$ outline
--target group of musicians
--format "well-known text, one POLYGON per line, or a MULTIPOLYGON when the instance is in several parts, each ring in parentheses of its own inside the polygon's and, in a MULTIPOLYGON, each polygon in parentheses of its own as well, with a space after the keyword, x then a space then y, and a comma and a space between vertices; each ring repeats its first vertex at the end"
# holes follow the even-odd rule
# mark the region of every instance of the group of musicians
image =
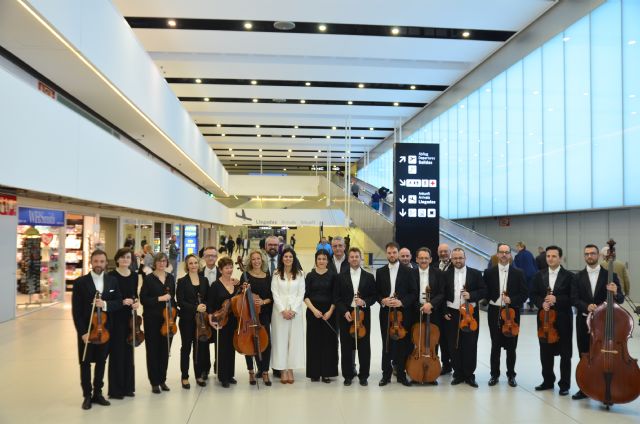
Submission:
MULTIPOLYGON (((307 378, 328 383, 338 375, 338 348, 341 354, 340 366, 345 386, 350 386, 355 376, 362 387, 368 385, 371 357, 370 337, 371 323, 370 308, 376 302, 380 304, 379 320, 382 343, 382 376, 378 386, 388 385, 394 373, 399 384, 411 386, 404 367, 412 348, 411 337, 390 337, 391 330, 399 326, 407 330, 427 314, 440 331, 439 351, 443 375, 453 372, 451 383, 478 387, 475 377, 479 323, 478 303, 485 298, 488 303, 487 318, 491 340, 490 373, 489 387, 499 383, 501 349, 506 350, 508 386, 517 387, 515 367, 518 336, 505 335, 501 328, 504 323, 501 313, 506 307, 515 312, 514 323, 520 324, 520 308, 528 298, 542 311, 554 310, 557 317, 555 324, 559 338, 557 342, 540 339, 540 357, 543 381, 535 390, 553 389, 555 383, 554 356, 560 355, 559 395, 567 395, 570 389, 573 321, 572 305, 577 308, 576 328, 579 353, 588 351, 590 345, 585 317, 612 292, 617 303, 625 300, 618 281, 607 283, 607 271, 598 264, 598 247, 590 244, 584 248, 585 268, 575 275, 561 267, 562 249, 556 246, 546 247, 547 269, 537 272, 528 291, 523 272, 511 265, 511 246, 501 243, 497 247, 498 264, 482 272, 465 265, 465 250, 441 244, 438 248, 438 262, 432 265, 432 253, 427 247, 416 251, 417 266, 413 268, 399 261, 399 245, 392 241, 385 246, 387 264, 376 270, 375 277, 361 267, 363 253, 355 246, 345 252, 344 242, 339 236, 332 241, 332 254, 323 249, 315 253, 315 269, 304 276, 293 249, 287 248, 281 255, 271 251, 254 250, 246 257, 242 279, 233 279, 234 262, 226 256, 219 258, 215 247, 204 248, 205 266, 199 271, 199 258, 194 255, 185 257, 185 276, 176 281, 167 270, 168 258, 163 252, 155 255, 152 273, 145 276, 138 296, 138 276, 130 270, 132 252, 124 247, 115 254, 116 269, 106 274, 107 255, 98 249, 91 254, 91 272, 75 281, 73 290, 72 311, 77 334, 84 409, 90 409, 92 404, 109 405, 102 392, 105 363, 109 357, 109 398, 116 399, 135 395, 134 347, 131 341, 133 314, 143 305, 147 373, 154 394, 170 390, 165 381, 173 337, 170 331, 161 332, 171 308, 177 308, 181 341, 180 362, 182 388, 189 389, 189 363, 191 358, 197 384, 204 387, 213 368, 223 388, 235 383, 235 355, 233 335, 238 323, 232 313, 226 312, 226 324, 221 324, 226 300, 236 296, 248 282, 254 295, 254 303, 261 306, 259 318, 269 335, 269 347, 258 357, 246 356, 250 384, 263 383, 270 387, 269 365, 284 383, 294 383, 293 369, 307 366, 307 378), (96 310, 106 312, 110 341, 99 345, 87 341, 95 326, 92 316, 96 310), (204 314, 213 329, 210 340, 202 341, 196 337, 196 314, 204 314), (302 303, 306 304, 306 342, 302 318, 302 303), (460 332, 463 320, 477 324, 460 332), (91 382, 91 363, 96 364, 91 382), (390 313, 396 321, 390 325, 390 313)), ((587 397, 579 390, 572 398, 579 399, 587 397)))

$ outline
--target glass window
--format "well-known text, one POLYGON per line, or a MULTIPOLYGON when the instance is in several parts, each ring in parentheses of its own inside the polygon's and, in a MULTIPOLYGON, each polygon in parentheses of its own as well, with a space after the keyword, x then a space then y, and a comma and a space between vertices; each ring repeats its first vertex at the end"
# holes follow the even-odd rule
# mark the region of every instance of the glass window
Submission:
POLYGON ((542 159, 542 104, 541 51, 539 48, 526 57, 523 62, 523 78, 524 136, 524 213, 543 212, 542 190, 543 184, 542 159))
POLYGON ((479 107, 480 119, 480 185, 483 191, 480 197, 480 216, 492 216, 492 200, 493 196, 492 171, 493 166, 492 159, 492 121, 491 116, 492 110, 491 103, 492 99, 491 92, 491 81, 480 89, 479 95, 480 109, 479 107))
POLYGON ((504 215, 507 211, 507 128, 506 119, 507 121, 506 99, 506 73, 503 72, 492 81, 492 153, 493 158, 492 163, 493 198, 492 215, 504 215))
POLYGON ((457 195, 458 209, 457 218, 466 218, 468 215, 468 202, 469 198, 468 181, 470 159, 468 155, 468 134, 467 103, 467 99, 463 99, 452 111, 457 111, 457 132, 458 154, 458 167, 457 165, 458 174, 457 195))
POLYGON ((476 91, 469 96, 467 100, 468 118, 468 150, 469 164, 468 169, 469 187, 468 189, 469 193, 468 216, 473 217, 479 216, 480 210, 480 134, 479 93, 476 91))
POLYGON ((622 18, 622 37, 623 95, 624 107, 623 111, 624 137, 624 205, 640 205, 640 167, 637 162, 640 157, 640 79, 638 75, 640 68, 640 10, 640 1, 623 1, 622 18))
POLYGON ((508 214, 521 214, 524 212, 523 207, 524 198, 523 137, 523 69, 522 62, 520 61, 507 70, 507 159, 507 176, 505 181, 507 188, 507 210, 508 214))

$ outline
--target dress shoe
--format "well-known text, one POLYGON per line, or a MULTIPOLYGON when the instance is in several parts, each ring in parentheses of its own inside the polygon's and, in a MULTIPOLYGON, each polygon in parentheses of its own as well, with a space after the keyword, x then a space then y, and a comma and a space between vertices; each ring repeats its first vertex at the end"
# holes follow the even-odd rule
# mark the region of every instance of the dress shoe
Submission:
POLYGON ((580 400, 589 397, 580 390, 573 395, 572 394, 572 399, 575 400, 580 400))
POLYGON ((385 386, 390 382, 390 379, 386 378, 383 377, 379 382, 379 384, 378 384, 380 387, 385 386))
POLYGON ((311 378, 311 381, 314 382, 319 382, 320 380, 320 378, 318 377, 314 378, 311 378))
POLYGON ((100 405, 105 406, 109 406, 111 403, 105 399, 102 395, 103 394, 98 394, 100 395, 95 395, 91 398, 91 402, 100 405))
POLYGON ((188 380, 187 379, 183 379, 181 382, 181 385, 183 389, 190 389, 190 384, 188 380))
POLYGON ((206 381, 207 381, 209 377, 208 373, 204 372, 202 374, 202 379, 206 381))
POLYGON ((124 396, 129 397, 135 397, 135 393, 133 392, 129 392, 124 394, 126 395, 124 396))
POLYGON ((170 391, 170 388, 165 384, 167 383, 161 383, 160 386, 161 390, 164 391, 170 391))
POLYGON ((451 373, 452 372, 452 368, 450 367, 443 367, 441 370, 440 376, 441 375, 446 375, 451 373))
POLYGON ((561 396, 567 396, 569 394, 569 390, 567 389, 560 389, 559 394, 561 396))
POLYGON ((222 381, 224 382, 221 382, 223 388, 228 388, 230 387, 230 383, 226 381, 222 381))
POLYGON ((122 395, 109 395, 109 399, 113 399, 120 400, 124 399, 124 396, 122 395))
POLYGON ((470 386, 474 388, 478 388, 478 385, 474 377, 467 378, 465 382, 470 386))
POLYGON ((411 383, 405 378, 401 379, 398 379, 398 382, 402 384, 402 385, 406 387, 410 387, 411 385, 411 383))
POLYGON ((281 370, 272 369, 274 378, 280 378, 281 374, 281 370))
POLYGON ((233 384, 237 384, 237 380, 235 378, 231 377, 229 380, 229 383, 233 384))
POLYGON ((272 384, 272 383, 269 378, 268 372, 264 372, 262 375, 263 383, 264 381, 265 386, 271 386, 272 384))
POLYGON ((549 390, 554 388, 553 384, 549 384, 543 383, 535 387, 535 390, 538 391, 549 390))
POLYGON ((351 386, 352 382, 352 379, 345 379, 343 383, 344 386, 351 386))
POLYGON ((462 378, 454 377, 451 382, 451 385, 458 385, 464 382, 465 380, 462 378))
POLYGON ((250 385, 254 385, 258 384, 256 382, 255 375, 254 371, 249 371, 249 383, 250 385))
POLYGON ((515 377, 508 377, 508 383, 510 387, 517 387, 517 383, 515 377))
POLYGON ((91 397, 85 397, 82 404, 82 409, 85 410, 91 409, 92 406, 91 397))
POLYGON ((205 387, 207 384, 205 380, 203 379, 196 379, 197 384, 201 387, 205 387))
POLYGON ((488 380, 488 385, 490 386, 494 386, 498 383, 499 379, 499 377, 491 377, 489 381, 488 380))
POLYGON ((368 382, 367 379, 359 379, 359 384, 362 386, 368 386, 368 382))
POLYGON ((327 377, 323 377, 322 380, 323 383, 331 383, 331 379, 327 377))
POLYGON ((160 394, 161 392, 160 387, 158 386, 152 386, 152 392, 156 394, 160 394))

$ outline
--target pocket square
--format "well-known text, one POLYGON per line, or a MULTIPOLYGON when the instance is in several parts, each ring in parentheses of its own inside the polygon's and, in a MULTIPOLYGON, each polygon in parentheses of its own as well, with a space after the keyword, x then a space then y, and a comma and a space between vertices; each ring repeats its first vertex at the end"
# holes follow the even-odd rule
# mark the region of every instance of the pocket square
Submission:
POLYGON ((114 289, 110 289, 112 290, 109 290, 109 292, 114 292, 114 289))

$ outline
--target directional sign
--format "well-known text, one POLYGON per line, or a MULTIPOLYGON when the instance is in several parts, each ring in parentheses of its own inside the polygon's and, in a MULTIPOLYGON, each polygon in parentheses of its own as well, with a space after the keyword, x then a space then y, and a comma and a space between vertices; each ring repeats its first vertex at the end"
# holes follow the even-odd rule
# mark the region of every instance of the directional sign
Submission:
POLYGON ((433 257, 435 260, 439 238, 439 144, 431 144, 400 143, 394 146, 394 187, 396 202, 395 231, 395 240, 402 246, 410 249, 414 258, 416 249, 423 246, 431 249, 433 257))

